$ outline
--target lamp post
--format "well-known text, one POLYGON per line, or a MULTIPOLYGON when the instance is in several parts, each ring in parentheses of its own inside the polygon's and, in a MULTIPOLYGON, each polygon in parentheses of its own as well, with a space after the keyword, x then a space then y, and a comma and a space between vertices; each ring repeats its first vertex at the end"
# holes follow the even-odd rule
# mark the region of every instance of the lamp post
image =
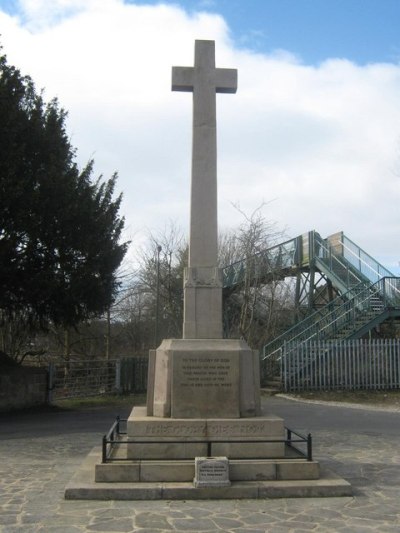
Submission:
POLYGON ((156 304, 155 323, 154 340, 155 348, 159 347, 158 346, 158 339, 159 317, 159 303, 160 275, 160 254, 163 248, 159 245, 157 245, 157 262, 156 266, 157 270, 156 277, 156 304))
POLYGON ((105 340, 106 358, 108 362, 110 358, 111 333, 111 316, 110 305, 109 305, 106 312, 106 329, 105 340))

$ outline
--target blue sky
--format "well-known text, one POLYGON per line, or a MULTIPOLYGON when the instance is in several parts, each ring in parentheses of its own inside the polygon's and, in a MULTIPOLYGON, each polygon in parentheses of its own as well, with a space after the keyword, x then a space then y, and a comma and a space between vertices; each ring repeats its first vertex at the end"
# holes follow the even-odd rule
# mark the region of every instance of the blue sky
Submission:
MULTIPOLYGON (((375 62, 400 62, 400 0, 174 0, 127 0, 127 3, 139 5, 156 5, 160 3, 181 6, 189 13, 203 11, 222 15, 229 26, 232 38, 237 46, 246 47, 259 52, 270 52, 277 49, 284 49, 294 54, 305 63, 317 64, 328 58, 337 57, 346 58, 359 64, 375 62)), ((10 14, 18 12, 18 0, 0 0, 0 7, 10 14)), ((41 0, 31 0, 32 3, 40 3, 41 0)), ((105 0, 95 0, 99 3, 105 0)))
POLYGON ((68 112, 67 126, 81 166, 94 156, 96 173, 108 176, 118 170, 118 186, 123 195, 122 213, 126 219, 126 239, 132 240, 130 258, 135 258, 135 250, 145 242, 149 232, 158 233, 172 221, 186 233, 189 217, 191 137, 191 99, 186 93, 171 93, 171 66, 192 65, 195 39, 215 39, 217 67, 238 68, 239 80, 237 95, 218 95, 218 205, 220 230, 237 227, 243 220, 235 205, 249 216, 264 201, 263 214, 291 237, 316 229, 325 237, 340 230, 388 268, 399 272, 400 198, 400 36, 400 0, 191 0, 170 2, 107 0, 0 0, 0 40, 10 62, 32 77, 47 99, 57 97, 68 112))
MULTIPOLYGON (((315 64, 332 57, 343 57, 360 64, 375 62, 400 62, 400 0, 204 0, 178 0, 174 2, 163 2, 182 6, 190 12, 201 10, 222 14, 231 29, 231 35, 237 45, 248 47, 256 51, 269 52, 275 49, 284 49, 293 53, 306 63, 315 64)), ((143 4, 157 4, 159 1, 141 1, 132 3, 143 4)))

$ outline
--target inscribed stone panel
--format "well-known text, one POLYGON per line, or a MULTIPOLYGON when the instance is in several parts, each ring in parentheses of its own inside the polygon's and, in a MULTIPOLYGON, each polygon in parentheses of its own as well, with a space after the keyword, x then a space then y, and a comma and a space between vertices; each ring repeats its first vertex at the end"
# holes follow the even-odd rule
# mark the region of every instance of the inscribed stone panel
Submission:
POLYGON ((175 418, 199 418, 214 417, 217 412, 219 417, 234 418, 239 417, 239 354, 235 353, 212 351, 204 351, 174 353, 173 358, 172 373, 171 416, 175 418))

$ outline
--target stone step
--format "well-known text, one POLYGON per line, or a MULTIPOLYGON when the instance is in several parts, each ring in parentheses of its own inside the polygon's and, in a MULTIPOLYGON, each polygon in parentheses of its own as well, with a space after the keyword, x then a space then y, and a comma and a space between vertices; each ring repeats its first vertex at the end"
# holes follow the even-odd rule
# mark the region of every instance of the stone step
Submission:
MULTIPOLYGON (((195 460, 175 461, 141 461, 112 462, 103 464, 96 464, 95 471, 95 481, 112 483, 119 482, 187 482, 193 480, 195 473, 195 460)), ((283 459, 278 461, 270 460, 229 460, 229 477, 231 481, 255 481, 268 480, 319 479, 319 462, 309 461, 305 459, 283 459)))
POLYGON ((230 487, 195 487, 193 482, 118 482, 111 483, 99 482, 94 481, 95 464, 99 464, 101 456, 99 447, 91 452, 81 466, 76 472, 65 490, 65 498, 69 500, 181 500, 220 499, 256 499, 302 497, 333 497, 352 496, 352 489, 349 483, 327 469, 321 470, 319 479, 266 480, 256 481, 233 481, 230 487))

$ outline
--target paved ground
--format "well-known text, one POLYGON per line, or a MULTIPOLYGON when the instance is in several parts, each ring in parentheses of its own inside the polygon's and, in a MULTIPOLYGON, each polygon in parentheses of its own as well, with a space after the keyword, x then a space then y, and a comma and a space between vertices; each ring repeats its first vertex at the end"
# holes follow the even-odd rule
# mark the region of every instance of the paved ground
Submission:
POLYGON ((314 456, 353 484, 355 493, 353 498, 219 501, 192 502, 188 501, 107 502, 67 501, 63 499, 64 487, 79 464, 92 447, 99 444, 99 438, 114 417, 113 409, 102 409, 74 412, 57 412, 25 413, 13 418, 4 415, 0 417, 0 533, 55 532, 59 533, 120 532, 162 533, 175 531, 186 532, 272 532, 276 533, 329 532, 369 533, 400 532, 400 413, 392 413, 305 404, 279 398, 264 399, 272 412, 284 417, 291 428, 314 433, 314 456))

